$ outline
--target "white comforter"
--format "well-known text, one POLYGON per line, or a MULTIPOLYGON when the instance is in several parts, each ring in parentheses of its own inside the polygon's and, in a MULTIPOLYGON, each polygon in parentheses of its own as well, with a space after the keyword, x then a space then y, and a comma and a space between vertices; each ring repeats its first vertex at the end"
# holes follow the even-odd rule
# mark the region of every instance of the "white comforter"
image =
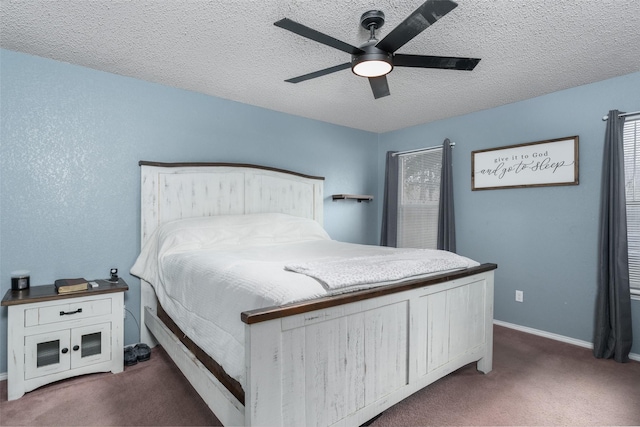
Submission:
MULTIPOLYGON (((319 260, 334 266, 344 263, 345 259, 368 257, 387 257, 396 250, 391 248, 344 243, 331 240, 316 222, 269 213, 267 218, 263 215, 247 215, 240 217, 213 217, 209 220, 197 219, 174 222, 159 229, 144 247, 131 273, 152 284, 160 303, 169 315, 190 338, 224 367, 225 371, 244 386, 244 326, 239 315, 245 311, 391 283, 399 279, 384 282, 365 280, 355 284, 331 286, 312 277, 287 270, 285 266, 302 268, 317 267, 319 260)), ((467 258, 441 251, 430 251, 432 256, 442 260, 441 268, 456 269, 474 266, 479 264, 467 258)), ((421 274, 413 270, 410 275, 421 274)))

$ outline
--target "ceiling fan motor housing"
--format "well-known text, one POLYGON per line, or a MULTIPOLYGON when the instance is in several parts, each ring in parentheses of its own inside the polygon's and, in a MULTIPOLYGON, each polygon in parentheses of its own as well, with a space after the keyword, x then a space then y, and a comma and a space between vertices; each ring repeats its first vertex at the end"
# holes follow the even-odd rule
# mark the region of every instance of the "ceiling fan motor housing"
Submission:
POLYGON ((357 75, 363 75, 356 72, 356 67, 363 62, 380 61, 388 64, 390 67, 386 74, 393 69, 392 54, 380 49, 376 47, 377 40, 373 39, 365 43, 359 47, 364 53, 353 54, 351 64, 352 71, 357 75))

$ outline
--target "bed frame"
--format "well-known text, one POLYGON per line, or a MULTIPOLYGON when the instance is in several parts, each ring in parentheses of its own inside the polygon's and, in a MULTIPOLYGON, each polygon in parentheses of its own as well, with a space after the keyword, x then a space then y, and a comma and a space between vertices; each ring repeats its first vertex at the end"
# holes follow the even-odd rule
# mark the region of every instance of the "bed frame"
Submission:
MULTIPOLYGON (((299 303, 244 312, 241 317, 245 325, 245 356, 246 376, 243 400, 228 390, 158 317, 155 294, 150 284, 141 281, 142 330, 141 341, 153 345, 160 343, 218 418, 224 425, 269 426, 339 426, 361 425, 403 399, 464 365, 475 362, 479 371, 487 373, 492 369, 494 264, 484 264, 470 269, 392 285, 299 303)), ((143 245, 158 224, 175 219, 210 215, 279 212, 314 219, 322 224, 323 196, 323 179, 282 170, 245 164, 171 163, 141 162, 141 241, 143 245)))

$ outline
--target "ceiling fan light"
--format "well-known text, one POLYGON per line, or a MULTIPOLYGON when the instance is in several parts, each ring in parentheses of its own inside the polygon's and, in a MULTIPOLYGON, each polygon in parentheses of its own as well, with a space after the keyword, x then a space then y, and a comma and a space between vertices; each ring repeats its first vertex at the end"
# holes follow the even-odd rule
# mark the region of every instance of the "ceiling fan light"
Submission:
POLYGON ((352 69, 353 73, 359 76, 366 77, 377 77, 385 75, 389 73, 393 68, 390 62, 388 61, 377 59, 372 60, 366 60, 359 62, 353 64, 352 69))

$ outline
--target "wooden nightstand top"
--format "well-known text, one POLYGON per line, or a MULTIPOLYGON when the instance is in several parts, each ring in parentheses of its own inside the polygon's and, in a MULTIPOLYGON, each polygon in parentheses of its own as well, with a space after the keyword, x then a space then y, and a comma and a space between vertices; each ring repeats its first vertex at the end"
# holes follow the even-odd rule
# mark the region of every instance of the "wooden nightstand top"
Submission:
POLYGON ((4 296, 0 305, 7 306, 25 304, 63 299, 83 297, 95 295, 127 291, 129 288, 126 282, 121 277, 116 284, 105 280, 94 280, 99 286, 94 288, 90 287, 85 291, 76 292, 64 294, 58 294, 53 284, 49 285, 35 286, 22 290, 13 290, 9 289, 4 296))

